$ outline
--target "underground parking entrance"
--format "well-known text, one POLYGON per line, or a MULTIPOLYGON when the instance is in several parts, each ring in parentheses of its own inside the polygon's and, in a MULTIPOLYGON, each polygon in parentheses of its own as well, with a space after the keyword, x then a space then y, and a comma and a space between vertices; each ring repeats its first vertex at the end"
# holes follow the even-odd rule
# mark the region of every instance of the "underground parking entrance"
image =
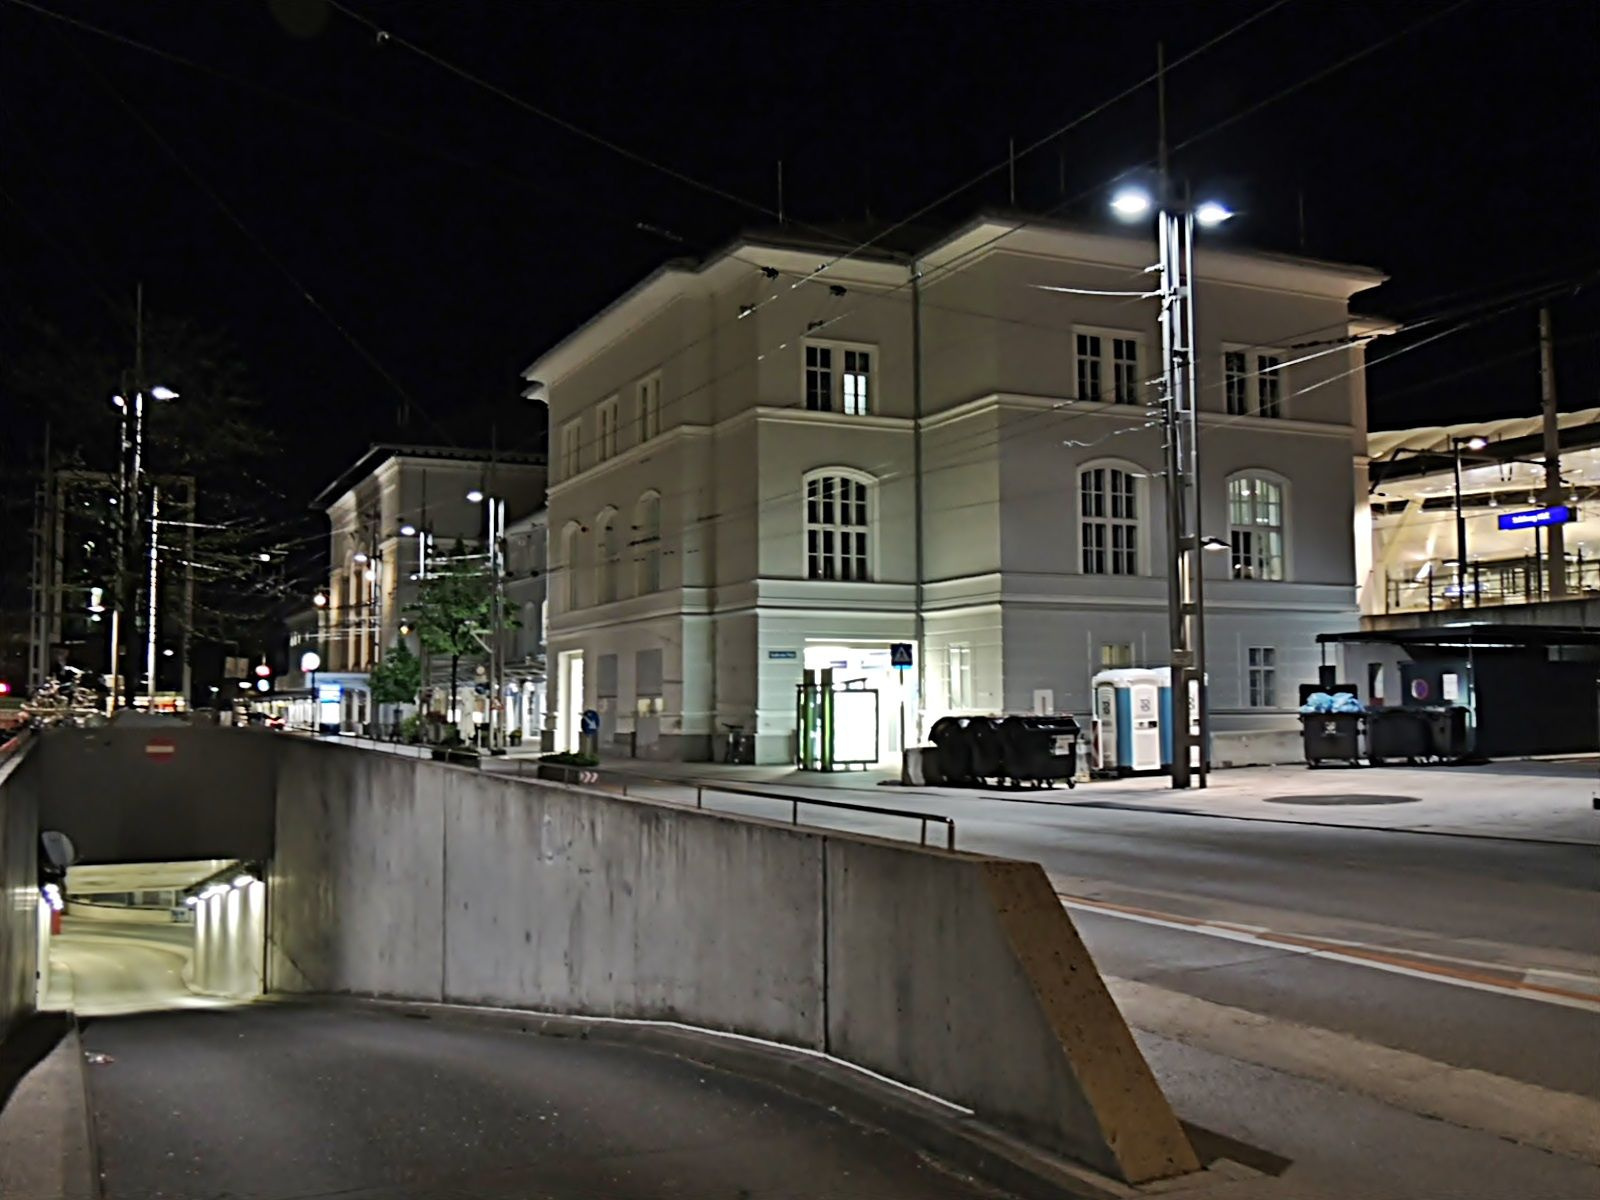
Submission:
POLYGON ((208 1007, 250 1000, 263 992, 266 899, 265 874, 260 864, 235 857, 171 862, 73 864, 42 907, 39 965, 41 1009, 72 1012, 83 1018, 208 1007))

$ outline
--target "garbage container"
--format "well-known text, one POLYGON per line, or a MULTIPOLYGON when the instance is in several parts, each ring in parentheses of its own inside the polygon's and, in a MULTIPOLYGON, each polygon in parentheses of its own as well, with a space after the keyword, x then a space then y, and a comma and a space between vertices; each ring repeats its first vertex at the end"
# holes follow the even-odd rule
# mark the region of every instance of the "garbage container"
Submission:
POLYGON ((1053 786, 1056 780, 1065 779, 1069 788, 1075 787, 1079 725, 1073 717, 1065 715, 1008 716, 995 724, 994 731, 1001 753, 1000 775, 1016 784, 1028 783, 1037 786, 1053 786))
POLYGON ((1444 761, 1460 761, 1469 754, 1468 740, 1467 711, 1464 706, 1440 706, 1419 710, 1427 739, 1427 751, 1432 756, 1444 761))
POLYGON ((1315 767, 1325 762, 1340 761, 1353 765, 1360 765, 1360 747, 1363 713, 1305 713, 1300 716, 1303 734, 1304 755, 1308 767, 1315 767))
POLYGON ((1002 780, 1005 774, 1003 748, 999 732, 1000 719, 982 716, 969 718, 966 731, 971 749, 972 774, 978 780, 1002 780))
POLYGON ((1390 760, 1403 759, 1415 765, 1432 752, 1424 714, 1418 710, 1401 707, 1384 707, 1369 710, 1367 722, 1367 743, 1368 759, 1372 765, 1379 766, 1390 760))
POLYGON ((938 750, 939 770, 945 782, 957 785, 965 785, 974 781, 972 738, 969 729, 971 718, 948 716, 935 721, 928 734, 938 750))

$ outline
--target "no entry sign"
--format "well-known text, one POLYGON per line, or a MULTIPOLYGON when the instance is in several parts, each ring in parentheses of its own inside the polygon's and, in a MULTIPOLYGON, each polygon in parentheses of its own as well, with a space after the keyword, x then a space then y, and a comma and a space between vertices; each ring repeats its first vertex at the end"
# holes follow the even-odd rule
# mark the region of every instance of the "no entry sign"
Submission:
POLYGON ((170 737, 162 736, 155 736, 148 740, 145 747, 145 753, 148 760, 154 763, 167 763, 176 755, 176 745, 170 737))

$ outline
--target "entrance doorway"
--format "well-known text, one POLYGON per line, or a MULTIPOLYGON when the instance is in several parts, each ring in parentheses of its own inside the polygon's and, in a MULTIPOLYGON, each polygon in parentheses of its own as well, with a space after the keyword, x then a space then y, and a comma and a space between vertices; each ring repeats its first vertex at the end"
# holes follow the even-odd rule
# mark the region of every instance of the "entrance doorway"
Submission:
POLYGON ((559 700, 556 737, 558 751, 575 752, 579 751, 582 716, 584 709, 584 654, 580 651, 562 651, 558 657, 558 676, 559 700))
MULTIPOLYGON (((830 668, 835 689, 863 689, 877 693, 876 765, 898 765, 908 735, 907 730, 915 723, 917 704, 914 671, 896 669, 891 664, 889 642, 859 644, 841 643, 812 643, 804 649, 804 666, 808 674, 830 668)), ((860 711, 869 711, 871 706, 860 706, 860 711)), ((804 737, 805 730, 797 730, 797 736, 804 737)))

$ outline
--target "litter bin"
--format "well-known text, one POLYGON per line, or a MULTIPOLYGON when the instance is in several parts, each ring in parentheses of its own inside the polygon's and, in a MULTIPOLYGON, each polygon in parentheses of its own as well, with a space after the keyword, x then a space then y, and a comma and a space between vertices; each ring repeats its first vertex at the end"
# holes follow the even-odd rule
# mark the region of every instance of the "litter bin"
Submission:
POLYGON ((725 731, 724 762, 728 764, 753 765, 755 744, 753 735, 745 731, 745 727, 741 725, 724 724, 725 731))
POLYGON ((1373 766, 1380 766, 1389 760, 1402 759, 1415 764, 1432 753, 1425 714, 1415 709, 1400 707, 1384 707, 1369 710, 1367 724, 1367 741, 1368 759, 1373 766))
POLYGON ((994 732, 1001 754, 1000 774, 1017 785, 1052 786, 1058 780, 1065 779, 1069 788, 1075 787, 1079 725, 1073 717, 1065 715, 1012 716, 995 723, 994 732))
POLYGON ((1303 734, 1304 755, 1308 767, 1315 767, 1325 762, 1340 761, 1353 765, 1360 765, 1360 745, 1363 713, 1305 713, 1300 716, 1303 734))

